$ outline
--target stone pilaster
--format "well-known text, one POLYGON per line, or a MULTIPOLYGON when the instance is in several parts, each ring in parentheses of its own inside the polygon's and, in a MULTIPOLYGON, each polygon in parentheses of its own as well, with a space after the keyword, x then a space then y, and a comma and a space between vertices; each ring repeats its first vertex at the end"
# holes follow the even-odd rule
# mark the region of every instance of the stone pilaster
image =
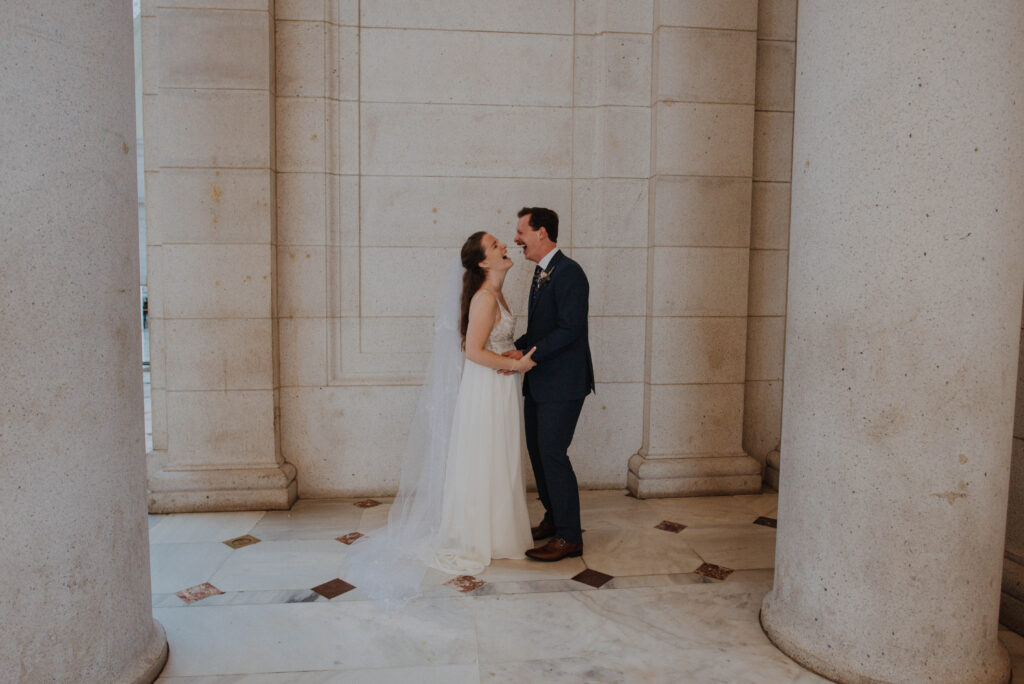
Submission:
POLYGON ((791 248, 781 451, 786 463, 780 485, 775 580, 762 608, 762 622, 771 640, 797 661, 839 682, 1007 682, 1010 659, 996 640, 1024 268, 1023 129, 1024 65, 1019 47, 1024 7, 1012 2, 977 2, 964 14, 962 2, 900 3, 869 0, 858 3, 801 3, 799 9, 791 248))
POLYGON ((165 631, 152 617, 145 493, 145 461, 141 348, 132 22, 130 2, 71 3, 43 0, 31 3, 0 3, 0 61, 3 65, 4 96, 0 104, 0 264, 0 530, 0 609, 4 632, 0 644, 0 680, 22 682, 152 682, 168 657, 165 631))
POLYGON ((274 19, 272 2, 250 3, 242 10, 233 2, 176 3, 155 1, 143 20, 144 86, 149 92, 145 120, 150 255, 155 256, 149 272, 155 458, 149 480, 151 512, 288 508, 296 497, 295 469, 281 458, 278 424, 276 185, 274 19))
MULTIPOLYGON (((559 245, 583 266, 590 280, 589 337, 597 381, 596 394, 586 400, 569 454, 582 488, 622 487, 625 477, 624 455, 636 450, 642 419, 646 281, 651 161, 650 153, 653 1, 623 3, 618 0, 576 1, 573 19, 571 197, 563 211, 559 245)), ((524 261, 523 273, 533 265, 524 261)))
POLYGON ((758 4, 757 65, 750 242, 750 276, 749 281, 743 439, 744 451, 765 465, 765 485, 777 487, 777 464, 771 464, 780 442, 781 426, 789 233, 793 105, 795 72, 797 0, 760 0, 758 4))
POLYGON ((662 0, 655 3, 652 93, 652 175, 649 206, 648 275, 643 447, 629 461, 628 486, 639 497, 740 493, 760 491, 761 465, 742 450, 747 301, 755 109, 754 105, 757 40, 757 2, 695 3, 662 0))

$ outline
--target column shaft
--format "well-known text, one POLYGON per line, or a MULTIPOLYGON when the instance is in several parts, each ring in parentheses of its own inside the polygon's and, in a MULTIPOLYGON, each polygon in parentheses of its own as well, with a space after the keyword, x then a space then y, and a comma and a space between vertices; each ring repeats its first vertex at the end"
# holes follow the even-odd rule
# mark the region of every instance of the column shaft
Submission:
POLYGON ((4 635, 0 642, 0 680, 24 682, 151 682, 167 658, 166 637, 152 617, 146 512, 132 35, 131 3, 112 1, 81 3, 41 0, 31 3, 0 3, 0 59, 4 96, 0 101, 0 362, 0 612, 4 635))
POLYGON ((840 682, 1001 682, 1009 678, 1009 662, 996 637, 1021 309, 1024 153, 1024 71, 1018 39, 1024 29, 1024 7, 1014 2, 955 2, 867 2, 799 4, 791 248, 781 453, 786 463, 781 482, 775 584, 763 605, 762 622, 775 644, 804 664, 840 682))

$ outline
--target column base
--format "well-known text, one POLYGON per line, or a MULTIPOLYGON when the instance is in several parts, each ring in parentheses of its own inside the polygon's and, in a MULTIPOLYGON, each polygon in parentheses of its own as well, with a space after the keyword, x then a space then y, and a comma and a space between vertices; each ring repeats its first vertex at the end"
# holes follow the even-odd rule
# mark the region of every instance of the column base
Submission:
POLYGON ((291 464, 283 463, 277 466, 262 468, 230 468, 211 470, 158 470, 149 479, 149 513, 154 514, 193 512, 210 512, 254 510, 288 510, 297 498, 296 468, 291 464))
POLYGON ((1003 566, 1002 591, 1000 605, 999 622, 1018 634, 1024 635, 1024 564, 1021 559, 1008 554, 1004 557, 1003 566))
POLYGON ((152 684, 159 676, 166 664, 169 653, 169 649, 165 631, 161 624, 153 619, 154 632, 141 660, 135 663, 124 672, 118 680, 118 684, 152 684))
POLYGON ((767 455, 764 482, 765 487, 769 488, 777 492, 779 489, 780 463, 780 454, 779 450, 774 450, 767 455))
POLYGON ((639 498, 680 497, 760 493, 762 485, 762 472, 760 462, 742 453, 736 455, 666 458, 650 458, 641 453, 636 453, 630 458, 627 476, 627 485, 630 493, 639 498))
POLYGON ((999 641, 989 653, 978 656, 976 662, 966 664, 956 672, 913 671, 908 663, 897 663, 887 666, 875 662, 862 670, 849 662, 849 654, 836 652, 823 642, 809 647, 800 641, 806 634, 800 636, 790 633, 781 622, 794 619, 801 623, 800 618, 786 613, 784 605, 779 611, 774 604, 774 592, 770 592, 763 600, 759 618, 763 631, 772 643, 781 651, 802 666, 832 681, 843 684, 894 684, 907 681, 925 681, 954 684, 1009 684, 1011 677, 1011 661, 1008 653, 999 641))

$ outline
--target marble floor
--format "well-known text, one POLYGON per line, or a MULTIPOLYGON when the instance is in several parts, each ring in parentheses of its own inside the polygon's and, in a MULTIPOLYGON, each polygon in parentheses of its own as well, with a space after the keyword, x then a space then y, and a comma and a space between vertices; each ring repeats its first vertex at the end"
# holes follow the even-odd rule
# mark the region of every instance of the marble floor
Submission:
MULTIPOLYGON (((495 561, 481 576, 456 580, 437 572, 427 576, 424 595, 399 612, 387 612, 338 575, 351 539, 384 523, 390 500, 300 500, 290 511, 160 515, 149 516, 154 614, 167 631, 171 654, 159 682, 166 684, 333 684, 593 682, 796 683, 826 682, 773 648, 758 624, 759 603, 771 586, 775 536, 776 494, 638 501, 622 491, 581 492, 584 556, 549 564, 526 561, 495 561)), ((1024 672, 1024 638, 1001 631, 1019 672, 1024 672)), ((530 501, 534 521, 540 518, 539 502, 530 501)))

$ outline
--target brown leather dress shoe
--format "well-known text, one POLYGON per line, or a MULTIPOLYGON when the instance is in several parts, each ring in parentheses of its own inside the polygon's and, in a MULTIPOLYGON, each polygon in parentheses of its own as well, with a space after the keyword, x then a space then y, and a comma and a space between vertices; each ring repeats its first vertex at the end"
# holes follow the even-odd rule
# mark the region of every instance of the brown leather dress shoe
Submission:
POLYGON ((552 562, 560 560, 567 557, 578 557, 582 555, 583 549, 583 543, 570 543, 563 539, 555 537, 549 540, 545 545, 531 549, 526 551, 526 555, 532 559, 545 562, 552 562))
POLYGON ((555 526, 551 522, 544 518, 539 525, 531 528, 532 538, 535 540, 541 540, 553 536, 556 530, 555 526))

